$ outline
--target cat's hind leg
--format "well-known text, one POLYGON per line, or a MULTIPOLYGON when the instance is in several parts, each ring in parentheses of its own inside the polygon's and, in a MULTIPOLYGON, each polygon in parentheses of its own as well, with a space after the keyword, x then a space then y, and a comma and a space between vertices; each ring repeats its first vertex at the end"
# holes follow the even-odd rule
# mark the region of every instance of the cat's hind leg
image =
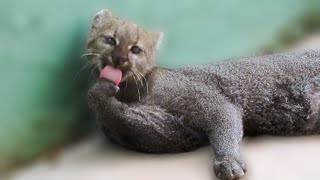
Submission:
POLYGON ((308 108, 308 114, 305 122, 305 133, 308 134, 319 134, 320 132, 320 75, 315 77, 308 79, 303 80, 297 83, 292 87, 294 93, 295 92, 300 92, 306 101, 305 107, 308 108))

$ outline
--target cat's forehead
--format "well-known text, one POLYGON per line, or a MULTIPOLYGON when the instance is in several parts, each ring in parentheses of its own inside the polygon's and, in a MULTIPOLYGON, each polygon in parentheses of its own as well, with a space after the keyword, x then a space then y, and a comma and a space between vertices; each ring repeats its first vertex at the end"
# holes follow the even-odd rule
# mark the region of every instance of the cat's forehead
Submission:
POLYGON ((140 29, 138 25, 134 23, 126 21, 121 21, 123 22, 120 22, 115 30, 115 35, 119 37, 119 38, 123 38, 123 37, 127 38, 138 39, 138 37, 140 33, 140 29))
POLYGON ((136 24, 133 22, 125 20, 115 18, 111 21, 110 22, 105 29, 107 34, 112 35, 116 37, 121 39, 125 39, 127 41, 136 41, 138 40, 140 36, 144 36, 144 32, 141 27, 140 27, 136 24))

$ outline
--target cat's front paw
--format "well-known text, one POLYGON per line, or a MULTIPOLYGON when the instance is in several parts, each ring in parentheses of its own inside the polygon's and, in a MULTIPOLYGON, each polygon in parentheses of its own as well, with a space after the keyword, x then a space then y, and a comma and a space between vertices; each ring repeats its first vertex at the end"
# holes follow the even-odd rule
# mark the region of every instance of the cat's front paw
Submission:
POLYGON ((240 160, 227 156, 225 156, 225 157, 218 161, 215 161, 214 164, 214 172, 216 176, 220 179, 225 180, 237 180, 243 177, 247 171, 245 163, 240 160))
POLYGON ((88 93, 89 95, 94 96, 105 96, 110 97, 115 96, 118 91, 119 91, 119 87, 114 84, 113 82, 106 80, 102 79, 98 79, 96 83, 91 87, 88 93))

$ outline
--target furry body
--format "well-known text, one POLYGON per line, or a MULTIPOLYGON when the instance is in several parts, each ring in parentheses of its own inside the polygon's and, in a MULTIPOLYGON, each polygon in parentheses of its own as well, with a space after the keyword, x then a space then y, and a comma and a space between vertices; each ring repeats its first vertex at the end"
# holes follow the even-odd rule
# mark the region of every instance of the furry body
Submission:
MULTIPOLYGON (((108 138, 117 143, 135 150, 152 153, 168 153, 190 151, 209 142, 214 152, 214 171, 219 179, 240 179, 246 171, 245 163, 241 161, 239 145, 243 135, 257 135, 264 134, 289 136, 315 134, 320 132, 319 108, 320 104, 320 51, 310 51, 301 53, 279 54, 256 57, 231 59, 214 64, 176 69, 166 69, 155 67, 149 59, 138 62, 140 64, 131 64, 131 68, 136 68, 143 72, 140 76, 133 76, 134 80, 130 79, 130 73, 126 74, 128 78, 119 85, 119 93, 113 83, 106 80, 100 79, 93 85, 88 94, 89 106, 95 113, 101 127, 108 138)), ((111 54, 115 51, 119 52, 116 45, 107 51, 108 61, 118 62, 118 55, 111 54)), ((97 42, 90 40, 88 44, 98 44, 102 42, 98 38, 97 42)), ((111 14, 106 14, 105 22, 110 22, 111 14)), ((131 61, 129 59, 124 72, 129 72, 128 65, 131 61)), ((150 48, 150 58, 154 54, 153 49, 150 48)), ((144 54, 133 56, 137 58, 141 57, 145 58, 144 54)), ((93 51, 95 46, 87 48, 93 51)), ((137 26, 133 26, 127 34, 137 26)))
MULTIPOLYGON (((139 86, 142 100, 128 103, 121 102, 121 92, 114 97, 108 97, 106 93, 110 83, 101 80, 97 82, 89 92, 90 105, 97 115, 107 136, 112 140, 129 148, 145 152, 160 153, 178 152, 192 150, 210 141, 215 153, 216 158, 229 161, 230 157, 241 164, 239 146, 243 132, 247 135, 255 135, 264 134, 288 136, 314 134, 319 133, 320 127, 319 115, 320 95, 320 52, 313 51, 297 54, 280 54, 251 58, 234 59, 211 65, 192 67, 170 70, 158 68, 154 70, 147 76, 148 94, 146 90, 146 84, 139 86)), ((241 166, 234 169, 245 168, 241 166)))

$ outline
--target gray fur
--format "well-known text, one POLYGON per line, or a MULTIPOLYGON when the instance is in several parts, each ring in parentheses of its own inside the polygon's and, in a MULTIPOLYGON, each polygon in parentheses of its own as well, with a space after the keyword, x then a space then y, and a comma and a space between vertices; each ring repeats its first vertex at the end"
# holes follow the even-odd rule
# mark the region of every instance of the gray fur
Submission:
POLYGON ((129 84, 126 89, 124 82, 120 84, 120 92, 116 93, 116 89, 113 84, 104 80, 98 80, 89 91, 88 96, 89 104, 95 113, 106 135, 112 140, 129 148, 145 152, 162 153, 189 151, 205 144, 209 141, 214 151, 214 171, 220 179, 238 179, 242 177, 246 170, 245 164, 241 161, 239 145, 243 135, 258 135, 263 134, 288 136, 314 134, 319 133, 320 129, 319 113, 320 97, 320 51, 308 51, 308 52, 288 54, 279 54, 257 57, 232 59, 209 65, 171 69, 155 68, 146 75, 146 81, 141 85, 129 84), (142 97, 138 102, 137 87, 142 97), (130 97, 124 95, 130 90, 130 97), (145 90, 148 83, 148 91, 145 90))

